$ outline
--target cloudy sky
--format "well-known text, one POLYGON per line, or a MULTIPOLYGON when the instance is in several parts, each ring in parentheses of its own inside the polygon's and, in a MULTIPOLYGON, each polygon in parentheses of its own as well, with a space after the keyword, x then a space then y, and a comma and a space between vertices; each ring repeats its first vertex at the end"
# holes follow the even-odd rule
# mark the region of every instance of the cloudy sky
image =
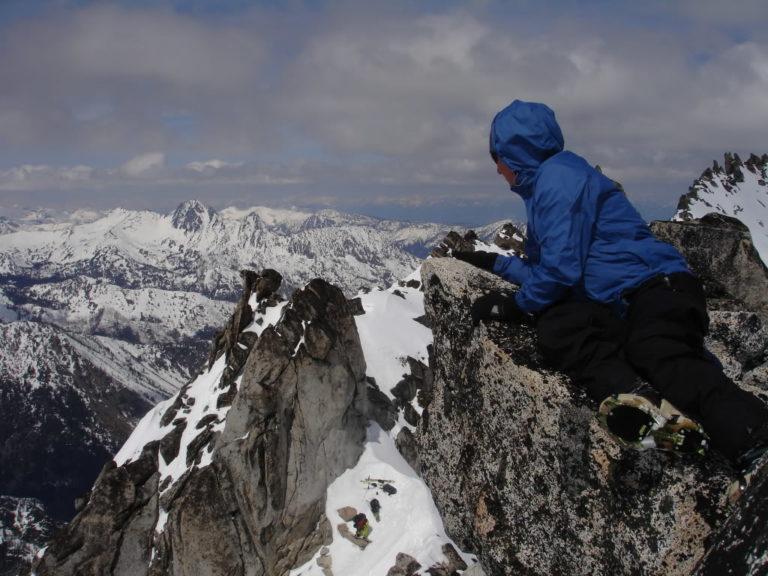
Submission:
POLYGON ((168 211, 184 199, 197 198, 216 208, 257 205, 328 207, 386 217, 478 224, 521 214, 522 203, 506 187, 487 155, 487 131, 493 115, 515 98, 545 102, 555 110, 569 148, 620 181, 647 219, 672 216, 678 198, 703 170, 729 150, 743 155, 768 153, 768 4, 765 0, 521 1, 363 1, 129 0, 109 2, 81 0, 0 0, 0 214, 22 207, 124 207, 168 211))

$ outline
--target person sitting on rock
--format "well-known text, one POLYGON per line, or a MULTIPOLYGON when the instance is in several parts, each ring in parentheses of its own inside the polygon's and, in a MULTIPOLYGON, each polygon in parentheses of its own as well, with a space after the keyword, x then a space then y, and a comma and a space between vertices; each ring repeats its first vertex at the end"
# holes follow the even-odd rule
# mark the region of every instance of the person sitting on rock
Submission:
POLYGON ((372 527, 369 522, 366 515, 363 513, 359 513, 353 517, 353 525, 356 530, 356 538, 362 539, 367 541, 372 531, 372 527))
POLYGON ((676 248, 655 238, 647 225, 617 185, 577 155, 564 149, 563 135, 552 110, 544 104, 516 100, 496 115, 490 129, 490 153, 499 173, 524 200, 527 217, 525 258, 478 251, 452 252, 452 256, 491 271, 521 287, 514 295, 486 294, 473 303, 471 311, 475 324, 483 319, 536 322, 539 344, 546 361, 567 374, 599 404, 600 424, 620 443, 637 448, 660 448, 679 453, 703 453, 710 444, 738 466, 742 491, 768 446, 768 407, 726 377, 720 364, 703 346, 709 322, 702 285, 676 248))

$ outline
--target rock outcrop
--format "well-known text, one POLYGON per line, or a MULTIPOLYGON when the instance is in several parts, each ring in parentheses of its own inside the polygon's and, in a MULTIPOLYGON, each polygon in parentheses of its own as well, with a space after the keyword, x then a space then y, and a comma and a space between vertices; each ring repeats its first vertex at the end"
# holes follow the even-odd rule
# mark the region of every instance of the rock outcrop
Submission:
MULTIPOLYGON (((489 322, 472 327, 468 304, 486 290, 511 291, 512 286, 497 277, 453 259, 429 259, 422 267, 427 318, 434 332, 434 397, 421 417, 416 438, 421 473, 432 490, 447 531, 462 549, 476 553, 487 575, 521 574, 662 575, 690 574, 699 565, 702 574, 717 573, 704 567, 725 553, 707 553, 731 513, 724 496, 733 471, 716 453, 704 458, 680 458, 658 452, 638 453, 620 448, 598 427, 594 405, 563 376, 542 365, 532 327, 489 322)), ((707 345, 719 355, 731 377, 766 398, 768 333, 757 315, 744 309, 735 295, 723 288, 713 303, 729 304, 712 311, 712 333, 707 345)), ((707 225, 669 223, 656 227, 666 231, 670 240, 685 238, 684 253, 706 243, 707 225)), ((754 537, 735 553, 743 561, 751 554, 759 559, 752 564, 765 569, 765 547, 754 537)), ((724 277, 734 272, 706 268, 710 261, 694 264, 696 273, 719 280, 718 289, 729 285, 724 277)), ((764 526, 767 513, 753 507, 759 526, 764 526)), ((743 521, 731 534, 751 526, 743 521)), ((730 240, 738 245, 740 231, 730 240)))
POLYGON ((680 248, 690 265, 704 282, 710 302, 716 299, 721 308, 731 301, 731 307, 744 308, 756 312, 768 326, 768 270, 754 247, 749 229, 739 219, 716 213, 711 213, 698 220, 679 222, 655 222, 650 225, 656 237, 680 248))
MULTIPOLYGON (((214 386, 219 392, 194 397, 195 381, 186 386, 174 401, 156 409, 155 416, 164 420, 162 436, 146 443, 139 454, 118 466, 114 461, 105 466, 81 512, 49 546, 35 568, 36 575, 212 575, 216 574, 279 575, 306 561, 330 538, 331 528, 324 516, 326 487, 343 471, 356 463, 362 450, 368 418, 364 359, 352 313, 341 290, 316 279, 294 295, 276 324, 246 338, 230 333, 221 339, 220 363, 243 363, 237 379, 221 378, 214 386), (173 473, 173 462, 183 463, 186 471, 178 478, 173 473), (222 405, 216 396, 230 395, 222 405)), ((256 284, 268 276, 245 273, 246 291, 268 298, 256 284)), ((242 321, 247 303, 242 302, 229 327, 246 328, 242 321)), ((220 368, 218 374, 232 373, 220 368)))

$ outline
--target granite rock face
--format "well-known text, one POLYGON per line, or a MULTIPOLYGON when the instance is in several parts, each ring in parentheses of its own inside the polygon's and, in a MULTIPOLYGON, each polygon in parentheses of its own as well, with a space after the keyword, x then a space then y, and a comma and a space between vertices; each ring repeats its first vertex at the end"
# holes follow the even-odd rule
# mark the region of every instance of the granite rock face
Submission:
MULTIPOLYGON (((724 496, 734 474, 728 463, 713 453, 704 458, 681 458, 658 452, 639 453, 618 447, 597 425, 596 406, 564 376, 546 368, 538 352, 532 327, 486 321, 473 328, 469 313, 470 302, 488 290, 510 292, 513 287, 496 276, 448 258, 428 260, 422 267, 427 319, 434 332, 434 397, 420 419, 416 439, 421 473, 432 490, 449 535, 466 551, 475 552, 488 575, 520 574, 531 575, 618 575, 623 574, 684 575, 699 569, 703 575, 718 573, 704 570, 711 557, 721 558, 710 549, 726 526, 736 522, 724 496)), ((768 335, 759 317, 725 289, 712 304, 724 303, 723 310, 712 310, 712 333, 706 345, 717 353, 730 376, 766 399, 768 335)), ((744 549, 759 559, 750 566, 765 569, 765 548, 754 538, 731 555, 744 560, 744 549)), ((733 271, 704 269, 705 259, 694 270, 726 286, 733 271)), ((692 248, 702 243, 707 226, 699 226, 698 236, 682 229, 692 248)), ((745 512, 739 528, 731 528, 730 543, 750 516, 745 512)), ((753 507, 755 514, 765 522, 765 514, 753 507)), ((664 225, 686 227, 687 222, 664 225)))
MULTIPOLYGON (((114 461, 105 466, 80 514, 51 543, 35 567, 35 575, 220 575, 280 575, 310 559, 322 543, 330 541, 330 526, 324 517, 326 487, 347 468, 353 466, 361 455, 368 418, 364 359, 352 313, 341 290, 317 279, 292 296, 277 324, 266 328, 260 335, 243 332, 247 299, 242 300, 214 357, 225 355, 229 364, 219 385, 229 407, 223 427, 211 414, 194 423, 187 418, 191 403, 185 388, 162 416, 171 430, 163 437, 145 444, 141 455, 118 467, 114 461), (161 478, 159 457, 165 462, 184 457, 188 468, 179 479, 161 478), (200 431, 188 445, 180 442, 187 427, 193 425, 200 431)), ((243 274, 246 292, 258 295, 260 282, 275 275, 243 274)))
MULTIPOLYGON (((678 247, 686 258, 693 271, 704 281, 706 293, 710 301, 725 300, 734 309, 747 309, 757 313, 763 322, 768 325, 768 270, 755 249, 749 229, 735 218, 712 212, 700 219, 681 222, 669 222, 659 221, 651 223, 651 229, 658 238, 678 247)), ((717 305, 726 307, 724 302, 717 305)))

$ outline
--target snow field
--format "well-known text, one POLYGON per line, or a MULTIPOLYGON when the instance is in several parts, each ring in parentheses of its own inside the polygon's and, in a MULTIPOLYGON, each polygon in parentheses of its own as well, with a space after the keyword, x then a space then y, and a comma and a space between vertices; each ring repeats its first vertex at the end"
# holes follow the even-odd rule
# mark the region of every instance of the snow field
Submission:
MULTIPOLYGON (((384 576, 395 563, 398 552, 406 553, 416 559, 424 569, 444 560, 442 545, 452 542, 445 533, 441 519, 432 499, 431 492, 398 452, 391 437, 376 424, 372 422, 368 428, 365 449, 355 468, 349 469, 332 483, 327 491, 326 515, 333 528, 333 542, 328 546, 334 576, 384 576), (344 522, 336 511, 348 505, 366 514, 373 529, 369 538, 371 542, 363 551, 340 535, 336 526, 344 522), (388 480, 397 490, 396 494, 390 495, 363 482, 367 477, 388 480), (381 503, 380 522, 376 521, 370 509, 370 501, 375 498, 381 503)), ((322 570, 316 563, 320 553, 303 566, 290 572, 291 576, 323 576, 322 570)), ((475 562, 474 557, 462 553, 455 546, 469 566, 475 562)), ((348 523, 350 530, 354 533, 352 524, 348 523)))
MULTIPOLYGON (((413 320, 424 314, 423 295, 418 288, 401 287, 396 285, 384 291, 377 290, 366 294, 359 294, 366 314, 355 318, 367 366, 367 374, 375 379, 380 390, 392 398, 391 390, 409 370, 405 359, 409 356, 428 364, 427 346, 432 343, 432 333, 428 328, 413 320), (397 289, 405 298, 393 293, 397 289)), ((404 280, 420 280, 418 269, 404 280)))

